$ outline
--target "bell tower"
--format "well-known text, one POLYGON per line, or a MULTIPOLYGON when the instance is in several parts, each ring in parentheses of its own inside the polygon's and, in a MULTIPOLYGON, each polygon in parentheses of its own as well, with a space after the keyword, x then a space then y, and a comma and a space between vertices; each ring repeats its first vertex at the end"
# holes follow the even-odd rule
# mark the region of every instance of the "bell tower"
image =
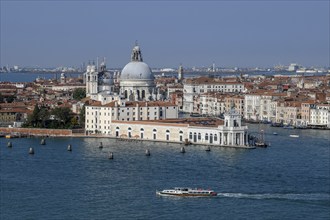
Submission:
POLYGON ((89 96, 93 94, 97 94, 98 92, 98 72, 96 71, 96 67, 93 63, 93 65, 89 65, 87 66, 87 70, 85 74, 86 78, 86 96, 89 96))
POLYGON ((178 69, 178 80, 180 83, 183 79, 183 67, 181 63, 178 69))

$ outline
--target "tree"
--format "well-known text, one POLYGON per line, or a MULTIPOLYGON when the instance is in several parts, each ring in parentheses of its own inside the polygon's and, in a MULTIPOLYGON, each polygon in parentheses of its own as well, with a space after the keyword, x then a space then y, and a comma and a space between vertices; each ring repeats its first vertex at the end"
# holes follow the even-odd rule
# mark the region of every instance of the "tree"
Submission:
POLYGON ((78 88, 74 90, 73 93, 73 99, 80 101, 82 99, 86 97, 86 89, 82 88, 78 88))
POLYGON ((72 128, 76 128, 78 124, 78 121, 76 117, 72 117, 71 122, 70 128, 71 127, 72 128))
POLYGON ((47 128, 47 121, 49 120, 50 114, 49 110, 45 107, 42 107, 39 112, 38 117, 38 127, 45 128, 47 128))
POLYGON ((79 123, 83 128, 85 124, 85 104, 84 104, 80 112, 79 117, 79 123))
POLYGON ((29 115, 26 122, 21 126, 25 127, 38 127, 38 123, 39 117, 40 109, 38 105, 39 104, 36 104, 32 113, 32 114, 29 115))
MULTIPOLYGON (((58 107, 54 109, 53 109, 51 113, 53 116, 54 114, 54 121, 57 121, 58 125, 57 129, 58 128, 69 128, 71 124, 72 114, 71 109, 67 107, 62 107, 64 108, 58 107)), ((55 123, 56 122, 52 123, 55 124, 55 123)))

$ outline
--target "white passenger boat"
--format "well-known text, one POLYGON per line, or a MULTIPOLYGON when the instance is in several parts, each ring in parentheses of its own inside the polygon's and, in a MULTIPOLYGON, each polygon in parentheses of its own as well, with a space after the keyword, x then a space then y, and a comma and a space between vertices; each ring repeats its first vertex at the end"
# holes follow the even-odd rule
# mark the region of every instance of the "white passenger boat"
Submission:
POLYGON ((300 135, 292 134, 291 133, 290 137, 298 138, 299 136, 300 135))
POLYGON ((212 190, 208 189, 208 190, 203 189, 199 189, 195 188, 196 189, 190 188, 180 187, 176 187, 173 189, 165 189, 161 191, 156 191, 156 194, 162 196, 170 196, 189 197, 208 197, 217 196, 217 193, 212 190))

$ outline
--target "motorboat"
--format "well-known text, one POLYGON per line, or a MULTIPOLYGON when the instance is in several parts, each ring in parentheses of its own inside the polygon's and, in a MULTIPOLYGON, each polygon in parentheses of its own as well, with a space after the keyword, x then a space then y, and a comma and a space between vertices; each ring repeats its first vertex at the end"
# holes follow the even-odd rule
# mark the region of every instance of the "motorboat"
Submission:
POLYGON ((290 134, 290 137, 298 138, 300 136, 295 134, 290 134))
POLYGON ((171 196, 188 197, 208 197, 217 196, 217 193, 212 190, 208 189, 208 190, 197 188, 192 189, 194 188, 180 187, 176 187, 172 189, 165 189, 161 191, 156 191, 156 194, 160 196, 171 196))

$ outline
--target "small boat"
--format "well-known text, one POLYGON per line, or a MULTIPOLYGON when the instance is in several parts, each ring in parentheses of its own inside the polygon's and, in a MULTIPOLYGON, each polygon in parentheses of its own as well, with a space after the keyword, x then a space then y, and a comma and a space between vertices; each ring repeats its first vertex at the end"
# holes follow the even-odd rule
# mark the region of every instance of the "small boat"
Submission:
POLYGON ((289 136, 291 137, 298 138, 300 136, 295 134, 290 134, 289 136))
POLYGON ((255 145, 257 147, 266 147, 269 145, 267 143, 263 142, 256 142, 255 145))
POLYGON ((273 135, 278 135, 278 133, 277 132, 273 132, 273 135))
POLYGON ((181 187, 176 187, 173 189, 167 189, 160 191, 156 191, 156 194, 162 196, 169 196, 188 197, 208 197, 217 196, 217 193, 212 190, 208 189, 209 190, 200 189, 194 188, 196 189, 191 188, 181 187))

